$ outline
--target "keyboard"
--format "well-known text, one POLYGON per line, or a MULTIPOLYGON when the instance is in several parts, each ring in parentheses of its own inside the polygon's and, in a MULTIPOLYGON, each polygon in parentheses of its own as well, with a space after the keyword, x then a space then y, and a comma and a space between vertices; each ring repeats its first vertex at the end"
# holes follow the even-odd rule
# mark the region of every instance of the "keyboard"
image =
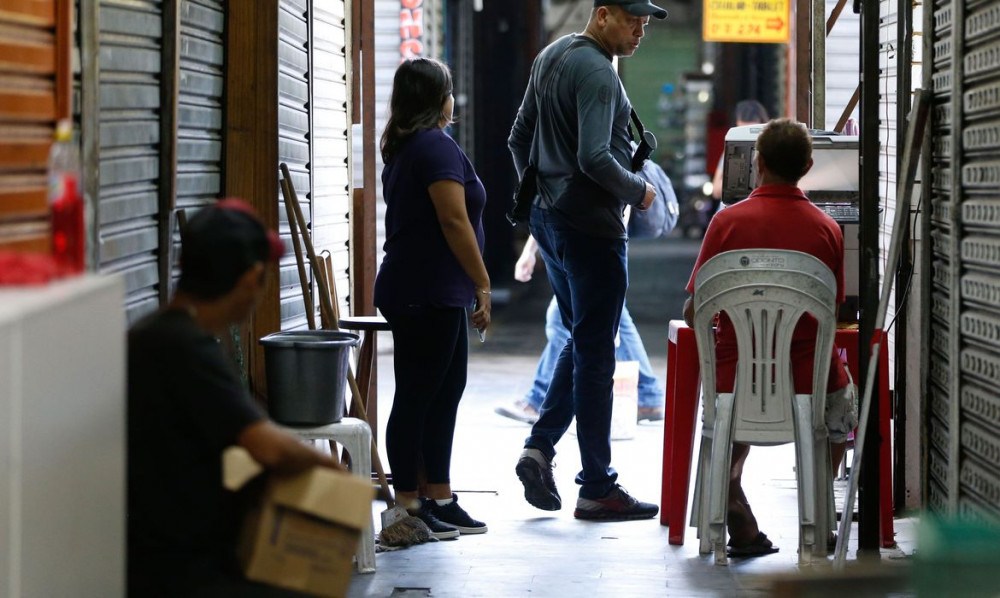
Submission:
POLYGON ((855 203, 827 203, 825 204, 815 204, 837 222, 841 224, 854 224, 859 223, 860 215, 859 205, 855 203))

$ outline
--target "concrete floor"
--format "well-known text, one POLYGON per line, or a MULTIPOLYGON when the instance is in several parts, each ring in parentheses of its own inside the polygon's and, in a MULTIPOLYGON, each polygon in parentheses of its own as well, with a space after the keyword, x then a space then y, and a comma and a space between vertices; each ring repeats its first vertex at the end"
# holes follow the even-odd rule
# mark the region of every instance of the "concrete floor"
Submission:
MULTIPOLYGON (((486 343, 471 345, 468 384, 458 418, 451 481, 466 511, 490 525, 486 534, 426 544, 377 555, 377 573, 354 576, 348 596, 773 596, 778 590, 777 579, 789 576, 797 582, 833 575, 825 563, 801 569, 797 564, 797 517, 793 446, 754 449, 746 467, 745 488, 763 529, 781 550, 776 554, 715 567, 710 557, 699 555, 693 529, 689 529, 684 546, 669 546, 666 529, 655 520, 615 523, 578 522, 571 516, 577 492, 573 479, 580 466, 575 436, 568 434, 557 447, 555 478, 565 503, 561 511, 550 513, 536 510, 524 501, 522 488, 513 470, 529 426, 493 414, 493 407, 522 397, 531 382, 536 362, 545 341, 542 324, 549 293, 541 271, 534 281, 514 290, 512 303, 495 309, 495 324, 486 343)), ((698 248, 696 240, 668 239, 631 246, 629 305, 657 372, 665 372, 665 333, 667 320, 679 317, 685 283, 698 248)), ((625 488, 642 500, 659 503, 663 427, 662 422, 640 424, 633 439, 613 442, 613 463, 625 488)), ((898 549, 884 550, 880 562, 850 569, 853 576, 867 581, 854 583, 842 575, 834 579, 850 584, 852 595, 910 595, 897 581, 907 570, 907 557, 915 547, 914 519, 896 520, 898 549)), ((393 395, 391 336, 382 335, 379 356, 379 438, 383 437, 393 395)), ((832 595, 837 583, 822 580, 808 592, 800 586, 786 595, 832 595)), ((385 503, 374 503, 376 526, 385 503)), ((856 544, 852 541, 849 557, 856 566, 856 544)))

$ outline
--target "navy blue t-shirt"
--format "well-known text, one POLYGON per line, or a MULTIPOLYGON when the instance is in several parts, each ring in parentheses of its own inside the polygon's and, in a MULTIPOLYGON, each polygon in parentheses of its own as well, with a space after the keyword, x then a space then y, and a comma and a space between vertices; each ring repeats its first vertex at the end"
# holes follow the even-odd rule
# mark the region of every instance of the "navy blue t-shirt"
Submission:
POLYGON ((486 192, 471 163, 458 144, 441 129, 435 128, 416 132, 386 165, 382 173, 383 193, 387 208, 385 219, 386 240, 384 246, 385 255, 375 282, 374 303, 378 308, 397 308, 410 306, 463 307, 472 306, 475 296, 474 283, 465 272, 447 244, 428 190, 433 183, 444 180, 453 180, 464 185, 467 211, 482 253, 484 242, 482 216, 486 200, 486 192))

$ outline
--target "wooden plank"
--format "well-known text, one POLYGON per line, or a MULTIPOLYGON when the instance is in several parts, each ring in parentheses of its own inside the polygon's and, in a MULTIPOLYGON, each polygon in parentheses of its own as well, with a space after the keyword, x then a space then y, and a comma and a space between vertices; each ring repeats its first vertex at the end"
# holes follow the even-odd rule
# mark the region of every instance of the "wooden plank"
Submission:
POLYGON ((0 22, 6 22, 43 27, 52 27, 55 23, 55 2, 51 0, 3 0, 0 10, 0 22))
POLYGON ((52 94, 27 90, 16 91, 0 90, 0 120, 25 121, 53 121, 56 116, 56 102, 52 94))
POLYGON ((0 219, 10 219, 14 218, 21 219, 30 217, 37 218, 46 218, 48 213, 47 194, 47 188, 43 185, 34 187, 10 188, 0 187, 0 219))
POLYGON ((16 73, 39 75, 52 75, 55 71, 56 66, 55 55, 55 50, 53 46, 18 39, 0 38, 0 70, 16 73))
POLYGON ((32 252, 41 252, 45 253, 49 252, 50 242, 47 221, 42 220, 28 222, 6 223, 0 222, 0 250, 32 252))
MULTIPOLYGON (((375 31, 374 0, 359 0, 362 5, 361 26, 361 40, 371 40, 362 55, 362 96, 363 180, 361 210, 353 213, 353 218, 361 228, 353 230, 360 242, 355 243, 355 265, 352 275, 352 315, 375 315, 373 293, 376 270, 375 256, 376 252, 376 170, 375 165, 376 157, 375 54, 374 47, 375 31)), ((358 210, 359 206, 356 200, 353 208, 358 210)))
POLYGON ((55 90, 56 118, 61 120, 72 118, 72 102, 73 72, 71 60, 73 47, 73 22, 72 17, 73 5, 72 0, 55 0, 55 34, 56 38, 55 57, 55 90))
MULTIPOLYGON (((278 0, 231 0, 228 4, 228 19, 226 25, 226 101, 224 191, 226 195, 241 197, 253 205, 267 226, 276 229, 278 222, 278 0)), ((253 315, 249 333, 243 335, 245 345, 249 345, 247 371, 254 394, 262 396, 265 388, 264 349, 254 340, 280 329, 280 305, 277 266, 269 265, 270 272, 264 294, 253 315)))
POLYGON ((47 168, 47 163, 50 143, 46 140, 11 140, 0 137, 0 173, 4 170, 43 170, 47 168))

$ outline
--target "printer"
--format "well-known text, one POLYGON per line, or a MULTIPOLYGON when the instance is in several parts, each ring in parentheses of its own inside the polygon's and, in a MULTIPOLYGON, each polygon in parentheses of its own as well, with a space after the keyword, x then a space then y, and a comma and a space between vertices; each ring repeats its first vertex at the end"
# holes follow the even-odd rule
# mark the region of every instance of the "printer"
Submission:
MULTIPOLYGON (((857 314, 860 257, 859 250, 859 230, 860 202, 859 179, 859 136, 840 135, 829 131, 810 130, 813 147, 812 153, 813 167, 797 184, 811 201, 840 224, 844 234, 846 292, 848 299, 842 314, 857 314)), ((755 141, 765 125, 757 124, 730 128, 725 138, 721 200, 728 205, 746 198, 756 186, 755 141)), ((851 318, 842 315, 842 320, 851 318)))

